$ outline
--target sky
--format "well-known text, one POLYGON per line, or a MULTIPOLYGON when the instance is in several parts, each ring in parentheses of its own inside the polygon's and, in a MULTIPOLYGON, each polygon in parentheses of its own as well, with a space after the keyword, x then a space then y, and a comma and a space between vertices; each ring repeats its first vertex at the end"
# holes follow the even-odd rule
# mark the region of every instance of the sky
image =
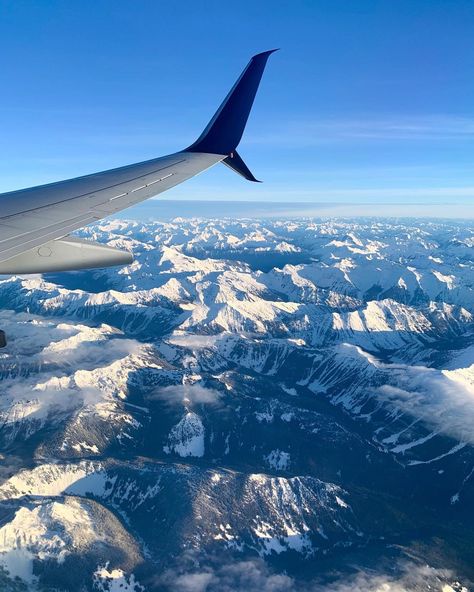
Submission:
POLYGON ((438 204, 474 211, 474 6, 472 0, 318 0, 213 2, 125 0, 0 1, 0 129, 0 192, 72 177, 151 158, 179 150, 196 139, 251 56, 266 49, 281 48, 270 59, 239 152, 262 184, 250 184, 220 165, 163 195, 160 199, 304 202, 367 204, 438 204))

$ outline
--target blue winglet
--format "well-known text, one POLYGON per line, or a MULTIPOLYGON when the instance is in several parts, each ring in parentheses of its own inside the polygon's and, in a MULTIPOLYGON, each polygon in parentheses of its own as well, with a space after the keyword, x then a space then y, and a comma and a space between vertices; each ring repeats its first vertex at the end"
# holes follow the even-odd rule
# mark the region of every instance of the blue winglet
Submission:
POLYGON ((261 181, 257 180, 251 172, 245 163, 240 156, 236 150, 221 162, 249 181, 261 183, 261 181))
POLYGON ((269 55, 278 50, 274 49, 254 55, 231 90, 200 136, 186 151, 226 155, 233 153, 241 140, 256 94, 269 55))

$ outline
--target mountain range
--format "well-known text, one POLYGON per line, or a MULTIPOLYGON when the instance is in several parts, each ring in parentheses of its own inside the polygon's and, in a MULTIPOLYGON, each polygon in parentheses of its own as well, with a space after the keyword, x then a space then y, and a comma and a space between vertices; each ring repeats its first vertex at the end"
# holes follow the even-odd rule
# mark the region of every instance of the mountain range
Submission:
POLYGON ((173 590, 177 592, 327 590, 338 592, 424 590, 467 592, 474 581, 474 426, 474 229, 470 223, 421 219, 175 219, 168 221, 109 220, 81 231, 81 236, 133 251, 136 261, 126 268, 0 279, 0 326, 9 335, 9 346, 0 352, 0 582, 3 590, 134 592, 173 590))

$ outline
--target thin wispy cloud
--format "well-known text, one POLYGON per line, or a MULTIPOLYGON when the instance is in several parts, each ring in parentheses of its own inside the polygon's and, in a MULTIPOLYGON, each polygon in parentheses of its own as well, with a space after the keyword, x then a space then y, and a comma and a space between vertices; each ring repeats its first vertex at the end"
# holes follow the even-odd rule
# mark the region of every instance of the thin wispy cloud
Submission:
POLYGON ((292 184, 276 184, 266 183, 264 188, 249 188, 244 192, 240 190, 218 185, 193 187, 192 191, 181 188, 173 191, 166 196, 156 198, 157 201, 184 199, 227 201, 248 201, 289 202, 328 203, 332 204, 348 202, 358 205, 373 203, 381 205, 393 204, 454 205, 464 205, 468 207, 474 206, 474 186, 445 186, 441 187, 425 186, 387 187, 382 186, 374 187, 308 187, 309 183, 304 185, 292 184))
POLYGON ((261 130, 259 134, 249 135, 248 142, 255 144, 265 144, 289 147, 299 147, 310 146, 327 143, 348 142, 383 141, 421 141, 434 140, 438 141, 463 140, 474 140, 474 118, 448 115, 437 115, 421 116, 397 116, 357 118, 338 118, 302 120, 291 120, 284 124, 274 122, 270 131, 261 130))

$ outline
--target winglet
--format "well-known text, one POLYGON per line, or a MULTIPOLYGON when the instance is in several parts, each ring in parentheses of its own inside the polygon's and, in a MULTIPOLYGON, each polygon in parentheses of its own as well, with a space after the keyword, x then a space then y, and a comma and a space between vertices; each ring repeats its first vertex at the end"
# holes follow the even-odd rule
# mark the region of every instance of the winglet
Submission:
POLYGON ((257 180, 251 172, 245 163, 237 152, 238 151, 234 151, 226 158, 222 162, 227 166, 239 174, 246 179, 250 181, 261 183, 261 181, 257 180))
MULTIPOLYGON (((186 151, 226 155, 234 154, 243 134, 268 57, 277 50, 273 49, 253 56, 225 99, 200 136, 186 151)), ((239 156, 241 170, 243 164, 248 173, 253 177, 239 156)))

